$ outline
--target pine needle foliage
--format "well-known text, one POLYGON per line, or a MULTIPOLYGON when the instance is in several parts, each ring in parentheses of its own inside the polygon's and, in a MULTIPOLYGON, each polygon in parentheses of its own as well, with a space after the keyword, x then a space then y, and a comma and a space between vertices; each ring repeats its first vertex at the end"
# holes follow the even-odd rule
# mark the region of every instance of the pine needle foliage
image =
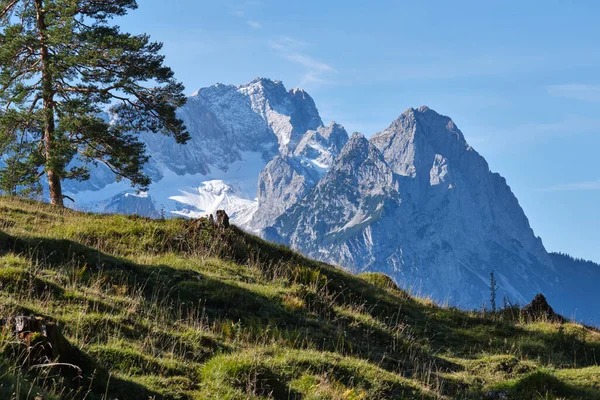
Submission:
POLYGON ((182 84, 175 80, 173 71, 164 64, 164 57, 159 53, 163 44, 151 41, 147 34, 135 35, 122 32, 119 26, 111 24, 112 19, 137 8, 136 0, 0 0, 0 159, 4 165, 0 171, 0 190, 9 194, 31 193, 32 188, 39 191, 39 179, 45 174, 48 180, 50 199, 53 204, 63 205, 61 182, 66 179, 89 180, 90 165, 102 163, 119 177, 129 179, 133 186, 143 188, 149 185, 150 179, 142 170, 148 159, 144 145, 139 139, 139 132, 152 132, 173 136, 178 143, 184 143, 190 138, 182 121, 176 117, 176 109, 186 103, 182 84))

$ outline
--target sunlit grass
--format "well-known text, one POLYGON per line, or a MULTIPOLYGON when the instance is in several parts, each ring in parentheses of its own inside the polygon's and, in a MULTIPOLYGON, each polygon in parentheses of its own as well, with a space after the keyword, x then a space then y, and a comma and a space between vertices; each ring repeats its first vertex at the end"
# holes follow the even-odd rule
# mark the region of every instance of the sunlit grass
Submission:
POLYGON ((430 300, 412 297, 385 275, 372 273, 353 276, 341 270, 302 257, 284 247, 273 245, 233 228, 222 233, 204 223, 184 220, 152 220, 135 217, 95 215, 57 209, 46 204, 0 197, 0 316, 37 315, 56 320, 68 340, 80 351, 83 377, 78 382, 21 368, 10 351, 14 338, 6 331, 0 338, 0 398, 20 398, 113 399, 163 398, 174 399, 236 398, 330 399, 419 398, 485 398, 492 392, 515 398, 600 398, 597 359, 600 355, 600 333, 577 324, 525 320, 516 309, 484 314, 439 306, 430 300))

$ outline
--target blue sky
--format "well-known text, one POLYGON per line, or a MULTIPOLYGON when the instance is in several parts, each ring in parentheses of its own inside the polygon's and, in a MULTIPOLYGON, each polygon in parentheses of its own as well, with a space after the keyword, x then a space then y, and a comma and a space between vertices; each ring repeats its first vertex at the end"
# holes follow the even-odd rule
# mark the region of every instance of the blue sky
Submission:
POLYGON ((128 31, 150 33, 153 39, 164 42, 167 61, 189 93, 217 82, 239 84, 260 76, 282 80, 287 87, 303 87, 313 96, 325 122, 335 120, 351 131, 360 131, 369 136, 387 127, 404 109, 426 105, 454 119, 471 145, 487 158, 492 170, 503 174, 519 199, 537 235, 541 236, 547 248, 600 262, 600 26, 597 22, 600 6, 597 1, 399 1, 305 0, 299 1, 263 0, 213 1, 191 0, 141 0, 139 9, 118 22, 128 31))

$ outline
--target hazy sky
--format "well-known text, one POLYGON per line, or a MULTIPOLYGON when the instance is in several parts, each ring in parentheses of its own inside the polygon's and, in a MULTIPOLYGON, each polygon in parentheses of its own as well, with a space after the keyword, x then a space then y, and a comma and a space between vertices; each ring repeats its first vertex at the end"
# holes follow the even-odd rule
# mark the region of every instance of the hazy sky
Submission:
POLYGON ((287 88, 303 87, 313 96, 326 124, 333 119, 346 127, 349 132, 360 131, 369 136, 387 127, 404 109, 426 105, 454 119, 470 144, 486 157, 492 170, 505 176, 529 218, 535 233, 541 236, 548 250, 565 252, 600 262, 600 23, 600 3, 596 1, 440 1, 258 0, 254 1, 140 0, 140 8, 118 23, 133 33, 147 32, 163 43, 167 61, 190 93, 218 82, 238 85, 259 76, 282 80, 287 88))

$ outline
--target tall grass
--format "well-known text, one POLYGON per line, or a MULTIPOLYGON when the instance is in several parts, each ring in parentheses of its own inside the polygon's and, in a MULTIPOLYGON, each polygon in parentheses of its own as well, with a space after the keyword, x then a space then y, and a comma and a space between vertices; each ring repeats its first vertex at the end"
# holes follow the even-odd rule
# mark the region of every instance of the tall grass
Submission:
POLYGON ((594 379, 600 372, 595 354, 600 352, 600 333, 577 324, 525 319, 515 306, 491 313, 461 311, 413 296, 382 274, 352 275, 244 233, 234 227, 221 232, 200 221, 176 220, 152 220, 136 217, 92 215, 57 209, 44 204, 0 197, 0 318, 21 315, 41 316, 56 321, 80 356, 81 377, 73 381, 59 367, 24 368, 11 350, 16 339, 6 328, 0 338, 0 398, 129 399, 281 398, 314 399, 429 398, 487 398, 491 392, 518 398, 537 394, 551 398, 600 398, 594 379))

